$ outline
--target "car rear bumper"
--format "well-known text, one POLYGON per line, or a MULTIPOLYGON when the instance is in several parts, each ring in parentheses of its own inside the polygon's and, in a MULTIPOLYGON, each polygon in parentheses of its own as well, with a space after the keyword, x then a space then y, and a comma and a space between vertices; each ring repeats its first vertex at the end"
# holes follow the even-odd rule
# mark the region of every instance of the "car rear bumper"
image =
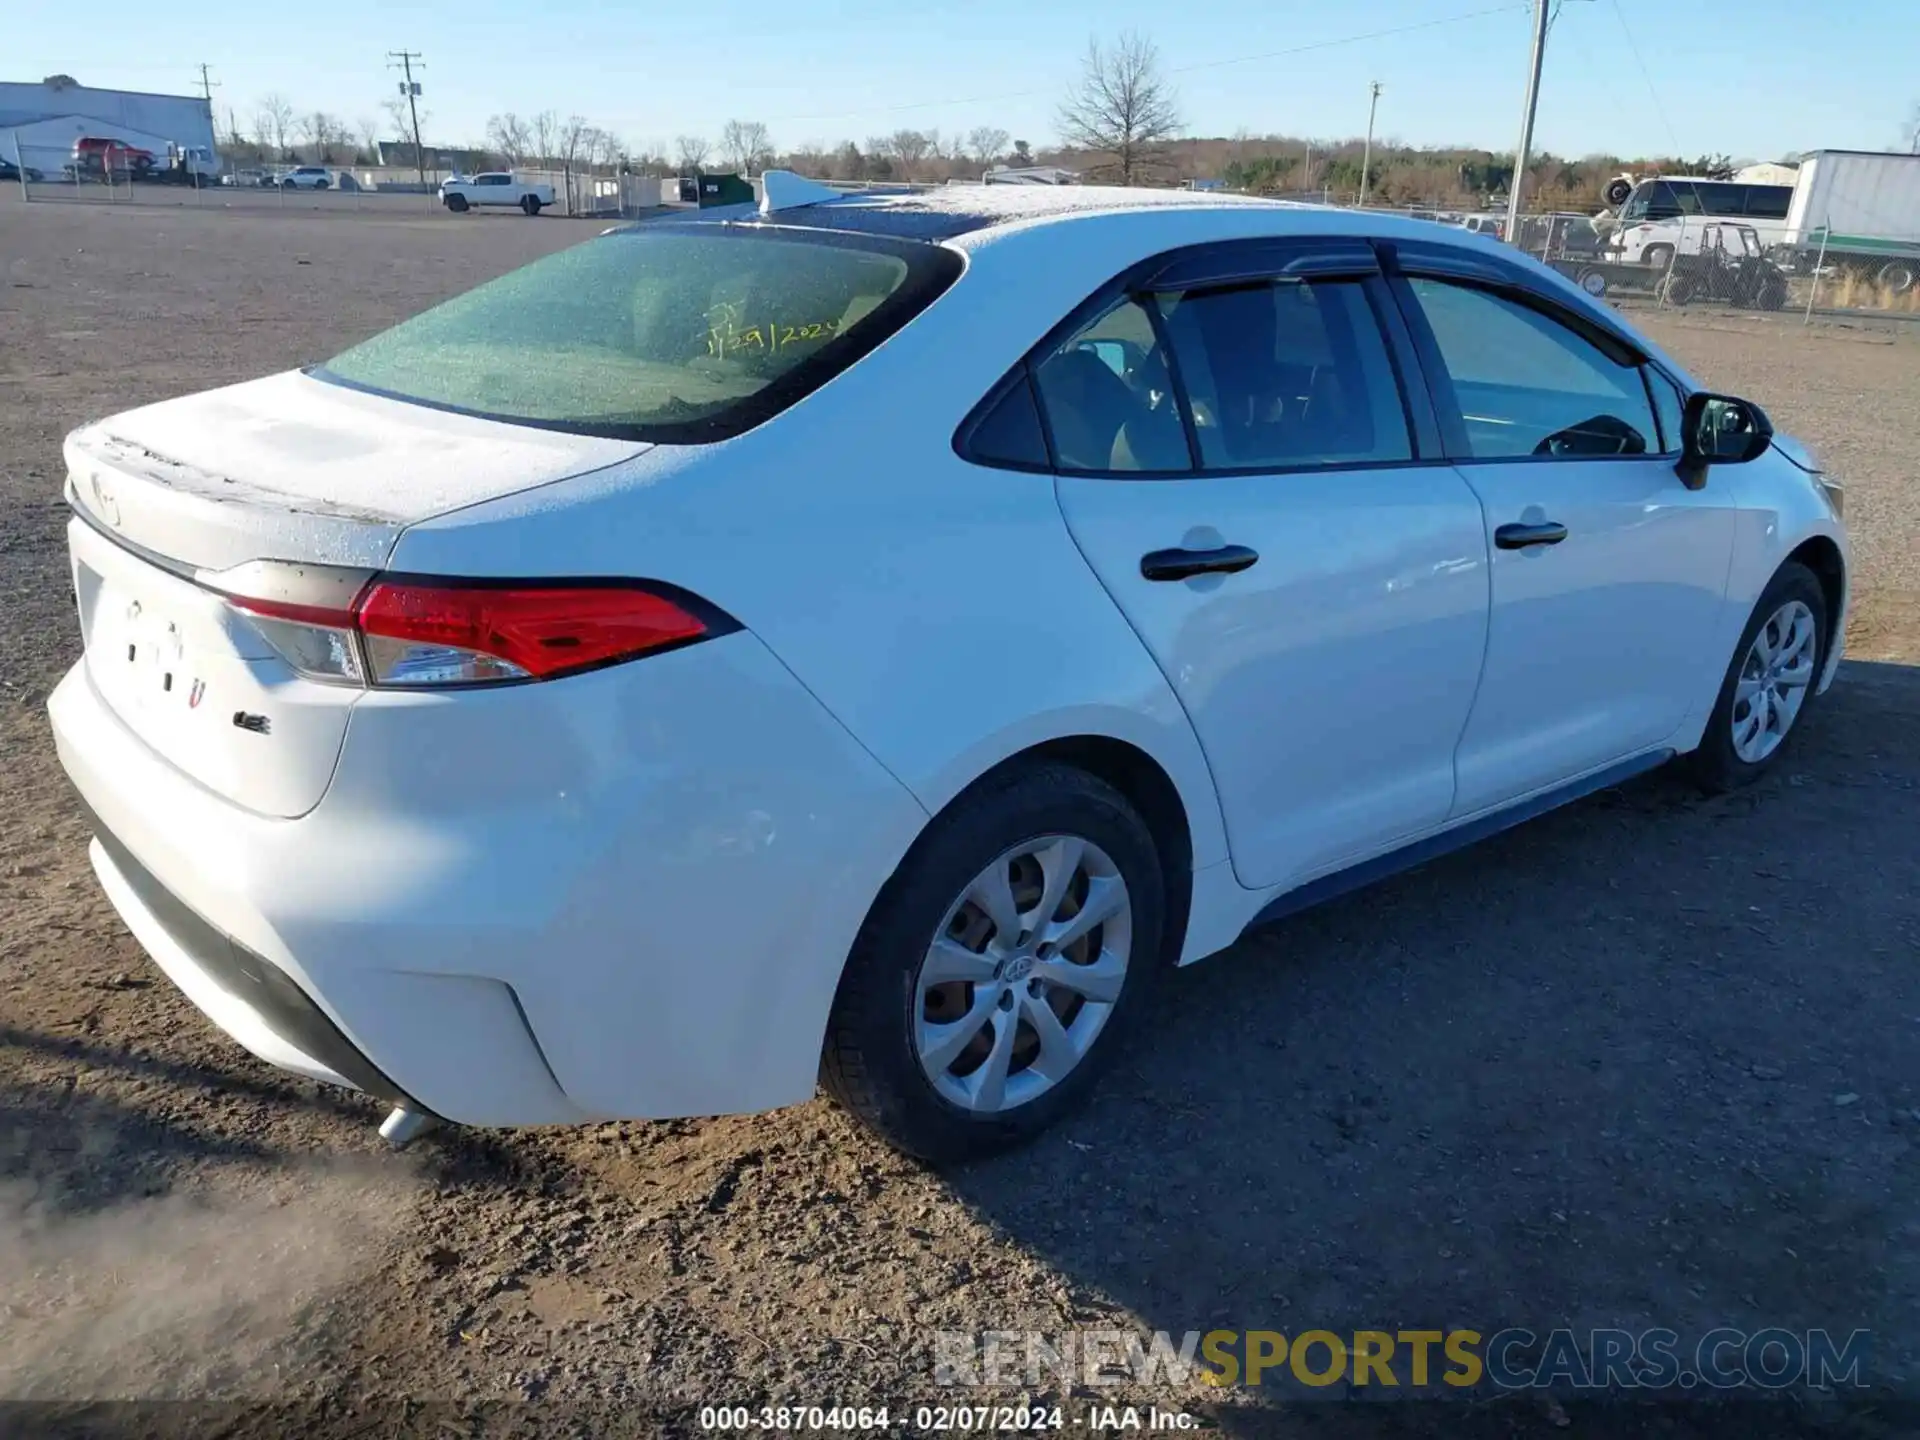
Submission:
POLYGON ((266 1062, 468 1124, 519 1125, 760 1110, 812 1096, 825 1021, 844 958, 873 898, 926 815, 750 634, 562 681, 451 697, 374 692, 356 706, 334 779, 321 803, 298 820, 263 817, 226 801, 171 767, 105 706, 81 662, 55 690, 48 707, 62 763, 95 820, 94 866, 115 909, 164 971, 221 1028, 266 1062))

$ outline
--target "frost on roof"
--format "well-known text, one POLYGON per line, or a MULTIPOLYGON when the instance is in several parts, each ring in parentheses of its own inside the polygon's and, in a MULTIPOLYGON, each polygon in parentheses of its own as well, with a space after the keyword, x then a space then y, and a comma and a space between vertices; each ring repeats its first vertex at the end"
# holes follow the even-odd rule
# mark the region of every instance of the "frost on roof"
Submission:
POLYGON ((870 195, 855 193, 841 199, 780 210, 767 218, 772 222, 936 241, 996 225, 1071 213, 1162 207, 1201 209, 1278 205, 1274 202, 1250 197, 1199 194, 1195 192, 1104 186, 981 185, 951 185, 919 193, 870 195))

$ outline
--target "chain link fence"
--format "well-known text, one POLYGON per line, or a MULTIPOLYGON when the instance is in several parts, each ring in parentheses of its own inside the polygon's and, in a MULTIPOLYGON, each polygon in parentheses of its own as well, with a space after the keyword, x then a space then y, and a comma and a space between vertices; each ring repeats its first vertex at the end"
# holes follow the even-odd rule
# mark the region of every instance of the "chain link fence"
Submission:
MULTIPOLYGON (((210 206, 249 211, 288 209, 385 212, 430 210, 444 214, 438 187, 452 172, 429 166, 424 181, 418 168, 330 163, 226 166, 212 157, 179 152, 159 153, 115 141, 38 144, 19 132, 0 131, 0 182, 28 202, 133 206, 210 206)), ((616 220, 649 213, 662 206, 661 178, 621 173, 614 165, 514 168, 521 181, 550 186, 553 198, 550 214, 616 220)))
POLYGON ((1902 324, 1920 321, 1920 223, 1908 226, 1871 214, 1821 216, 1811 224, 1692 214, 1649 222, 1569 212, 1522 215, 1515 236, 1508 237, 1504 212, 1412 207, 1368 207, 1376 212, 1400 214, 1505 240, 1567 276, 1596 298, 1681 310, 1775 313, 1810 323, 1823 319, 1860 319, 1902 324))
MULTIPOLYGON (((1506 240, 1562 273, 1597 298, 1679 310, 1721 309, 1793 315, 1810 324, 1817 319, 1869 318, 1884 322, 1920 322, 1920 206, 1861 205, 1829 186, 1818 214, 1803 198, 1786 219, 1685 214, 1652 219, 1560 212, 1523 215, 1509 237, 1503 211, 1431 207, 1367 207, 1506 240), (1911 224, 1888 218, 1888 209, 1913 211, 1911 224)), ((36 145, 23 131, 0 131, 0 185, 12 184, 27 201, 107 205, 189 205, 251 211, 271 209, 441 213, 441 170, 367 166, 342 164, 225 166, 204 152, 156 154, 112 139, 36 145)), ((624 173, 614 164, 514 167, 518 180, 551 187, 551 214, 611 220, 645 217, 675 203, 674 180, 624 173)), ((1323 192, 1303 193, 1290 199, 1339 204, 1342 197, 1323 192)))

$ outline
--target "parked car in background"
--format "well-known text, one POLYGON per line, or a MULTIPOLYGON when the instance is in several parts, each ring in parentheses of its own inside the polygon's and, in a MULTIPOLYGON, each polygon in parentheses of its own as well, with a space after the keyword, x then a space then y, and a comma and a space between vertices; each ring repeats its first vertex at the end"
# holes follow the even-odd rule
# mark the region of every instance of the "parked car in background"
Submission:
POLYGON ((332 185, 332 174, 325 166, 300 166, 282 173, 278 182, 282 189, 303 189, 326 190, 332 185))
POLYGON ((0 182, 8 182, 19 183, 23 178, 30 183, 37 183, 43 181, 45 177, 42 171, 30 165, 24 167, 10 160, 0 158, 0 182))
POLYGON ((525 182, 508 172, 486 172, 467 178, 455 176, 444 181, 439 189, 441 197, 448 210, 458 213, 480 206, 518 208, 529 216, 537 216, 541 209, 554 204, 555 194, 550 185, 525 182))
POLYGON ((153 152, 113 137, 79 137, 71 149, 70 168, 81 177, 108 174, 143 178, 154 169, 157 162, 153 152))
MULTIPOLYGON (((1710 392, 1617 314, 1515 249, 1403 217, 1154 190, 954 186, 919 195, 843 195, 773 171, 758 213, 619 227, 442 304, 311 368, 133 409, 67 438, 68 539, 84 654, 47 701, 60 760, 86 803, 95 872, 134 936, 210 1019, 267 1062, 389 1101, 389 1139, 443 1119, 493 1127, 760 1110, 830 1094, 911 1154, 948 1161, 1021 1141, 1068 1111, 1110 1062, 1172 1066, 1157 979, 1260 926, 1674 760, 1714 792, 1766 775, 1838 670, 1849 558, 1839 487, 1753 403, 1710 392)), ((1221 989, 1289 981, 1242 963, 1221 989)))

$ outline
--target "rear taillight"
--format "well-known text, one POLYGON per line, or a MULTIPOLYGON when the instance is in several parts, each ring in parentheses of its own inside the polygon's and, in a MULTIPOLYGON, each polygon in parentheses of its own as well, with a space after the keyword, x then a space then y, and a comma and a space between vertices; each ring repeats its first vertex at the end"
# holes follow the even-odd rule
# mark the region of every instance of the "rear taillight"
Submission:
POLYGON ((732 628, 731 621, 673 588, 632 582, 477 583, 463 580, 372 576, 345 605, 311 604, 291 586, 261 586, 270 593, 245 593, 222 586, 226 599, 293 668, 306 677, 339 683, 416 688, 544 680, 675 648, 732 628))

